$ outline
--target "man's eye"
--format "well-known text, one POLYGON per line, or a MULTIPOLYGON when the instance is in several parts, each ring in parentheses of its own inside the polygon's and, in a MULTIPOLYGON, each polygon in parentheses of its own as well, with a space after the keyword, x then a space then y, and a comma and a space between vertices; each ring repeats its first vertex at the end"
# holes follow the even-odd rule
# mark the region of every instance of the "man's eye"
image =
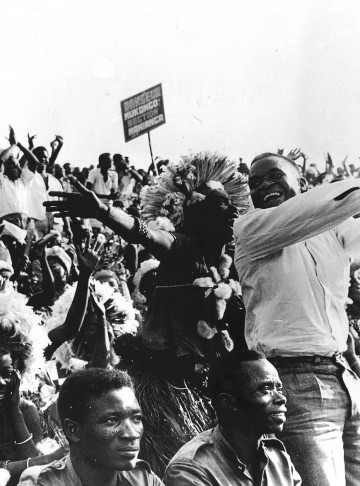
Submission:
POLYGON ((104 422, 109 425, 113 425, 117 423, 117 419, 115 418, 109 418, 104 422))
POLYGON ((260 181, 256 181, 258 180, 254 181, 250 181, 249 183, 249 187, 252 189, 254 189, 260 186, 260 181))
POLYGON ((135 415, 132 420, 136 423, 141 423, 142 421, 142 415, 135 415))
POLYGON ((282 174, 278 173, 277 174, 273 174, 272 179, 278 180, 282 178, 282 174))

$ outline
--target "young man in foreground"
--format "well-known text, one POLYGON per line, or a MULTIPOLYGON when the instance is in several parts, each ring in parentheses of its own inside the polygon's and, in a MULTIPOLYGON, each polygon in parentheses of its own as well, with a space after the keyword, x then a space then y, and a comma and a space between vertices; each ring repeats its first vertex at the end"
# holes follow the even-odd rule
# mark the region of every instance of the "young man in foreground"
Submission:
POLYGON ((162 486, 162 481, 154 475, 146 462, 137 459, 139 453, 143 427, 141 411, 133 390, 133 385, 127 373, 117 370, 108 371, 98 368, 92 368, 74 373, 67 378, 60 390, 58 402, 58 411, 64 432, 68 439, 71 452, 63 459, 44 466, 37 466, 27 469, 21 477, 19 486, 117 486, 124 484, 135 486, 162 486))

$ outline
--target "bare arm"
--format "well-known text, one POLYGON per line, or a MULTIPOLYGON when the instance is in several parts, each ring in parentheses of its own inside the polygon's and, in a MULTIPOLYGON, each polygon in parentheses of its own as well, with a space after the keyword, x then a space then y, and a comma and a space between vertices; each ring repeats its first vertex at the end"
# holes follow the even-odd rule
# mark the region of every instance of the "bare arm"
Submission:
POLYGON ((348 164, 347 161, 348 156, 346 156, 342 162, 342 163, 346 177, 351 178, 353 178, 353 176, 350 169, 348 164))
POLYGON ((347 343, 348 348, 343 354, 351 368, 356 374, 360 379, 360 362, 359 358, 356 354, 355 349, 355 345, 353 336, 349 332, 347 343))
POLYGON ((13 390, 7 398, 6 409, 14 430, 14 442, 16 449, 16 453, 17 459, 25 459, 25 458, 37 456, 39 452, 36 447, 33 439, 33 435, 29 430, 25 422, 24 416, 20 408, 20 384, 21 378, 18 371, 13 371, 14 381, 14 386, 13 390))
POLYGON ((49 163, 48 167, 50 170, 54 164, 63 145, 63 137, 56 135, 54 141, 53 140, 50 144, 52 151, 51 155, 49 159, 49 163))
POLYGON ((78 251, 78 258, 80 270, 79 278, 74 298, 71 305, 64 323, 50 331, 48 336, 51 341, 59 346, 64 342, 74 337, 81 328, 86 312, 89 294, 89 282, 91 275, 99 260, 98 254, 94 251, 85 249, 84 253, 82 254, 78 251))
POLYGON ((28 161, 28 162, 32 161, 34 163, 35 167, 39 162, 36 156, 27 148, 17 141, 14 130, 10 125, 9 128, 9 141, 11 146, 15 145, 20 148, 24 155, 28 161))
POLYGON ((49 454, 44 455, 40 455, 22 460, 18 461, 12 461, 7 465, 7 469, 12 477, 19 477, 22 473, 27 467, 31 467, 37 465, 45 465, 49 463, 62 458, 68 453, 68 449, 64 447, 60 447, 60 448, 53 452, 49 454))
POLYGON ((111 353, 111 345, 109 337, 108 326, 106 318, 106 313, 104 305, 98 301, 98 300, 92 291, 91 293, 91 297, 94 310, 97 316, 97 321, 96 342, 94 351, 92 359, 88 367, 98 367, 106 369, 110 363, 111 353))
POLYGON ((93 192, 85 188, 82 184, 77 181, 72 181, 79 193, 50 192, 50 195, 61 197, 63 200, 46 201, 44 205, 48 211, 54 212, 56 216, 64 217, 64 216, 88 218, 95 218, 102 222, 127 241, 131 243, 140 243, 152 253, 157 258, 161 260, 167 255, 174 241, 172 234, 161 230, 153 230, 142 227, 139 228, 138 221, 131 216, 120 209, 107 206, 99 200, 93 192))

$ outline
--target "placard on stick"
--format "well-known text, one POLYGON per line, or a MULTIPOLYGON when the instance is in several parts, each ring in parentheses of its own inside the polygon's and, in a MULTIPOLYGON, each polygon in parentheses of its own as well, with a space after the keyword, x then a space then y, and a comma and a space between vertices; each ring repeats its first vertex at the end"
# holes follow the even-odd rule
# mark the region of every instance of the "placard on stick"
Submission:
POLYGON ((155 86, 133 96, 121 101, 121 108, 124 130, 125 142, 132 140, 160 126, 165 123, 164 106, 161 83, 155 86))

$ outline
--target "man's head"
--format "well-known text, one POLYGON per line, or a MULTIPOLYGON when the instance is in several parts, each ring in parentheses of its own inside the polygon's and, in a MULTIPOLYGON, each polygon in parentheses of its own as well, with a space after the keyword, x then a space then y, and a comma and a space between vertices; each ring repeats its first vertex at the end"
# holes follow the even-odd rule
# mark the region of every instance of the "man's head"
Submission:
POLYGON ((60 390, 58 402, 58 410, 63 429, 69 441, 71 454, 81 457, 81 460, 101 469, 120 470, 129 470, 134 468, 137 460, 143 429, 141 410, 134 393, 133 384, 127 373, 119 370, 105 370, 98 368, 91 368, 86 370, 73 373, 65 381, 60 390))
POLYGON ((118 164, 123 161, 123 156, 121 154, 117 153, 116 152, 113 156, 113 160, 114 162, 115 168, 117 168, 117 164, 118 164))
POLYGON ((99 167, 103 170, 108 170, 111 168, 112 162, 111 154, 109 153, 104 153, 99 156, 99 167))
POLYGON ((54 166, 53 173, 54 177, 59 180, 61 180, 64 176, 64 171, 63 167, 59 164, 55 164, 54 166))
POLYGON ((32 151, 36 158, 38 159, 39 163, 37 166, 37 170, 39 173, 43 172, 46 168, 49 162, 49 158, 47 149, 42 146, 41 146, 34 148, 33 151, 32 151))
POLYGON ((306 181, 302 175, 298 166, 292 159, 281 155, 270 153, 265 153, 255 157, 251 164, 249 178, 249 184, 251 197, 255 207, 263 209, 278 206, 287 200, 296 195, 307 190, 307 186, 306 181))
POLYGON ((4 174, 12 181, 14 181, 20 178, 21 174, 21 169, 20 164, 18 159, 12 156, 9 157, 9 158, 5 160, 4 165, 4 174))
POLYGON ((66 163, 63 165, 64 171, 66 176, 70 175, 72 172, 72 168, 70 163, 66 163))
POLYGON ((229 197, 224 189, 220 187, 212 187, 212 180, 208 184, 201 188, 201 193, 192 194, 194 199, 199 198, 199 200, 186 206, 184 210, 185 219, 183 229, 184 232, 193 236, 221 242, 223 244, 230 242, 233 237, 233 227, 234 221, 238 215, 238 210, 231 202, 229 197))
POLYGON ((119 289, 120 283, 119 279, 114 271, 108 270, 101 270, 97 272, 96 272, 94 276, 94 278, 102 283, 106 283, 111 287, 118 291, 119 289))
POLYGON ((282 393, 282 385, 277 372, 273 365, 262 355, 253 351, 242 352, 238 351, 233 351, 218 359, 210 369, 209 382, 209 387, 214 407, 217 413, 220 425, 231 430, 238 429, 259 436, 268 433, 280 432, 285 421, 286 399, 282 393))

